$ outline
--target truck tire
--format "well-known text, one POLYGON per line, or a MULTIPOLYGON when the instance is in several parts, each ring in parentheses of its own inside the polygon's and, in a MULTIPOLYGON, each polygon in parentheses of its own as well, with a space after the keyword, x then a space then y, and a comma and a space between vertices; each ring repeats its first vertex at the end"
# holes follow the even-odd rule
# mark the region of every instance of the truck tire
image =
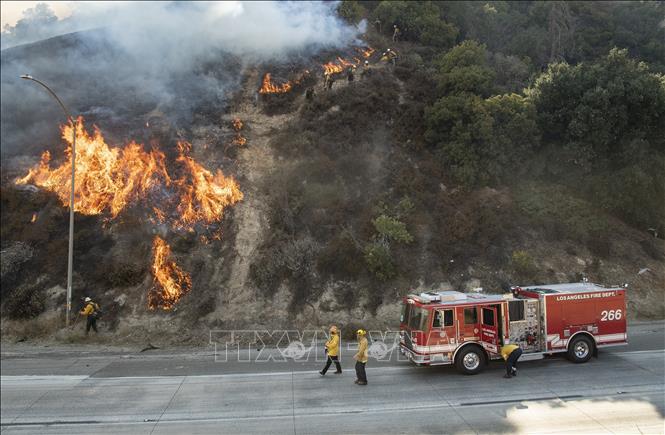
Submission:
POLYGON ((579 335, 572 340, 569 344, 568 349, 568 359, 575 363, 584 363, 590 360, 594 352, 594 345, 593 341, 588 336, 584 335, 579 335))
POLYGON ((456 368, 462 373, 468 375, 474 375, 480 373, 483 369, 486 363, 486 357, 484 351, 479 347, 471 344, 460 351, 456 358, 456 368))

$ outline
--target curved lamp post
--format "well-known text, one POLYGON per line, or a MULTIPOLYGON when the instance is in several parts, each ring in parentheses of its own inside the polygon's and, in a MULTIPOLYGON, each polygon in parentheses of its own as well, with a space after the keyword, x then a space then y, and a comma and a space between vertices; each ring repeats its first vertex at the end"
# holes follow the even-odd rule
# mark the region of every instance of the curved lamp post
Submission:
POLYGON ((73 132, 72 137, 71 185, 70 204, 69 236, 68 259, 67 284, 66 324, 69 327, 70 320, 72 291, 73 255, 73 241, 74 219, 75 176, 76 136, 76 122, 55 92, 49 88, 46 84, 30 75, 25 74, 20 76, 20 78, 33 81, 45 88, 54 98, 62 108, 69 123, 71 123, 73 132))

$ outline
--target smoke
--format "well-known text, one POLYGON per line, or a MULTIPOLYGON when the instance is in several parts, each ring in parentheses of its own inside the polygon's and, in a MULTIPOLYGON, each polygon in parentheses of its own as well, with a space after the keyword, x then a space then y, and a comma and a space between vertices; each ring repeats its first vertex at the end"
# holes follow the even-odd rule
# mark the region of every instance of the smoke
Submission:
MULTIPOLYGON (((72 15, 59 21, 45 4, 32 9, 13 27, 6 27, 2 34, 2 156, 28 151, 42 131, 27 127, 58 121, 57 109, 42 90, 17 78, 20 74, 29 73, 48 83, 69 106, 72 113, 93 115, 93 120, 115 120, 144 114, 156 108, 174 120, 188 122, 194 112, 204 107, 222 108, 230 92, 237 88, 241 71, 245 65, 260 62, 280 62, 295 54, 310 54, 319 49, 343 47, 356 42, 360 29, 345 24, 335 13, 337 2, 75 2, 72 15), (41 40, 28 46, 20 44, 41 40)), ((43 149, 43 141, 34 148, 43 149)))

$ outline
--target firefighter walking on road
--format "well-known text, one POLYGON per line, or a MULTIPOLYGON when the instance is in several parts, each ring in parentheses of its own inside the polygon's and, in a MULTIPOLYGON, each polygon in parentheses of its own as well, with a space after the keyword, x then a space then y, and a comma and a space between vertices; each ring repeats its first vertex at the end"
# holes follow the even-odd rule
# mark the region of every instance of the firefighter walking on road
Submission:
POLYGON ((357 378, 355 383, 359 385, 367 385, 367 380, 365 367, 368 360, 368 341, 366 337, 366 331, 362 329, 357 330, 358 350, 354 357, 356 361, 355 367, 357 378))
POLYGON ((501 355, 506 362, 506 373, 503 378, 510 378, 517 375, 517 362, 522 354, 522 349, 517 345, 511 344, 507 341, 501 348, 501 355))
POLYGON ((332 325, 330 328, 330 337, 325 344, 325 349, 327 357, 326 364, 322 371, 318 372, 323 376, 324 376, 334 361, 336 368, 335 374, 341 374, 342 372, 338 357, 339 353, 339 347, 340 341, 339 336, 339 332, 336 326, 332 325))
POLYGON ((101 313, 100 306, 89 297, 86 297, 84 301, 86 305, 83 310, 80 311, 80 315, 86 316, 86 328, 85 333, 87 337, 91 328, 93 329, 95 333, 98 333, 96 322, 101 313))

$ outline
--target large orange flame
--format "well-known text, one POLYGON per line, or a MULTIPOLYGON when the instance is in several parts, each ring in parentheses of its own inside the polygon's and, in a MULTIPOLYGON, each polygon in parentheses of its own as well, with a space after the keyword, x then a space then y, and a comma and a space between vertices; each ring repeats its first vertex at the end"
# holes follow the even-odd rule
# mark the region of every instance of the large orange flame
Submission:
MULTIPOLYGON (((234 179, 224 176, 220 170, 214 175, 189 156, 191 145, 185 141, 178 144, 179 155, 176 160, 184 168, 175 179, 167 172, 165 154, 156 150, 145 152, 141 145, 132 142, 123 149, 109 147, 96 127, 92 136, 84 130, 82 117, 76 123, 76 139, 77 151, 76 168, 75 211, 93 216, 107 211, 115 218, 128 204, 145 198, 153 187, 171 186, 173 191, 167 197, 177 196, 175 209, 180 213, 174 219, 173 226, 178 229, 189 228, 198 222, 211 223, 222 219, 224 208, 241 200, 243 195, 234 179)), ((70 144, 65 153, 67 158, 61 165, 54 168, 50 168, 50 153, 44 152, 40 163, 31 169, 25 177, 16 180, 17 184, 33 183, 45 189, 56 193, 64 206, 69 205, 71 166, 71 145, 72 125, 62 127, 62 136, 70 144)), ((158 222, 163 222, 168 218, 162 207, 152 207, 158 222)))
POLYGON ((219 169, 215 175, 203 167, 188 155, 191 147, 188 142, 179 142, 178 147, 181 155, 176 159, 186 167, 186 174, 181 178, 173 182, 180 187, 181 192, 177 209, 179 213, 175 227, 189 227, 199 221, 210 223, 222 219, 224 208, 241 200, 243 195, 234 179, 225 177, 219 169))
POLYGON ((75 128, 77 154, 74 210, 89 215, 96 215, 108 210, 113 218, 130 202, 142 197, 157 184, 170 184, 170 178, 166 170, 164 153, 156 151, 145 152, 140 144, 132 142, 123 149, 108 147, 99 129, 95 128, 92 136, 85 131, 82 118, 78 118, 76 126, 68 125, 62 127, 62 138, 69 144, 65 152, 66 158, 59 167, 50 168, 50 152, 44 152, 40 163, 31 169, 25 177, 16 180, 17 185, 31 183, 57 194, 63 206, 69 206, 71 179, 71 150, 73 129, 75 128))
POLYGON ((166 310, 171 310, 181 297, 188 293, 191 289, 191 279, 190 275, 182 270, 172 259, 170 246, 160 237, 156 236, 153 241, 153 257, 152 272, 155 282, 155 286, 148 294, 148 305, 151 310, 159 308, 166 310))
POLYGON ((290 81, 288 81, 280 85, 274 84, 271 80, 271 73, 266 73, 262 82, 262 86, 259 90, 259 93, 262 94, 285 93, 291 90, 293 85, 290 81))

